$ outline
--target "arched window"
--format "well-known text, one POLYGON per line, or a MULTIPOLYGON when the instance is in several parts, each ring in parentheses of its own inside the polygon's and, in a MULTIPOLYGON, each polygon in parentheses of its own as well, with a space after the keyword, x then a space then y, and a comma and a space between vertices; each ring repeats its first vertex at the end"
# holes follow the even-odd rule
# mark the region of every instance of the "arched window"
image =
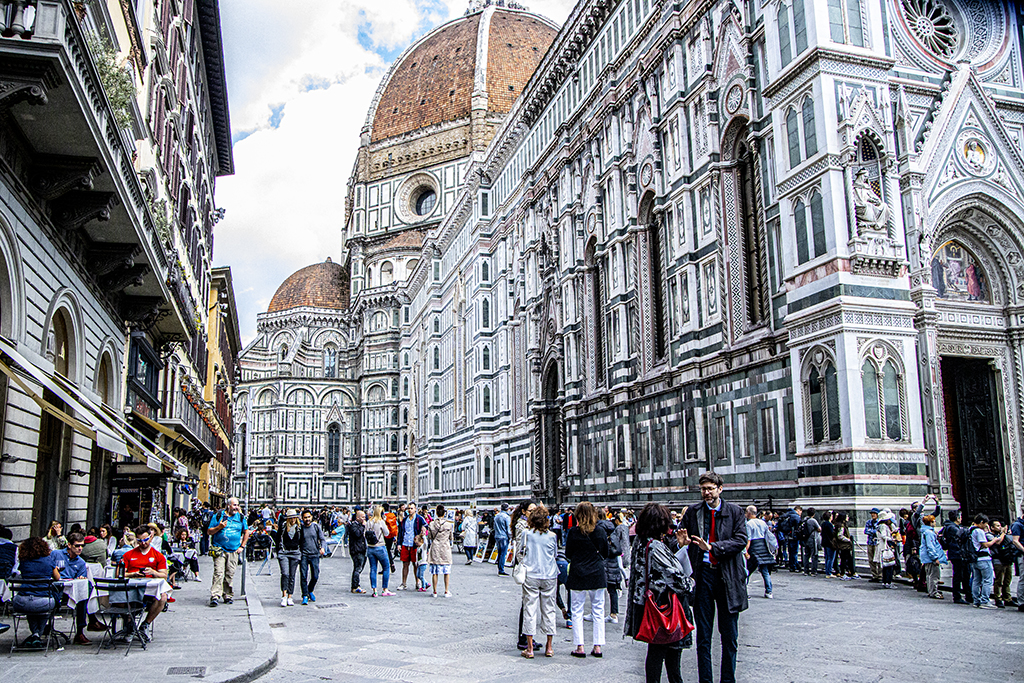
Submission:
POLYGON ((399 394, 398 383, 398 379, 393 379, 391 382, 391 398, 398 398, 399 394))
POLYGON ((280 351, 280 357, 281 361, 286 361, 288 354, 288 348, 287 344, 282 344, 280 351))
POLYGON ((440 354, 439 347, 435 346, 433 350, 433 365, 435 370, 440 369, 440 354))
POLYGON ((402 495, 407 497, 408 493, 408 474, 403 472, 402 479, 402 495))
POLYGON ((489 329, 490 325, 490 311, 489 300, 485 298, 481 303, 481 323, 483 329, 489 329))
POLYGON ((394 269, 393 264, 389 261, 385 261, 380 268, 380 283, 382 286, 387 285, 392 283, 394 279, 393 274, 394 269))
POLYGON ((434 334, 440 334, 440 317, 435 315, 433 322, 433 328, 434 334))
POLYGON ((794 0, 793 5, 793 19, 794 43, 796 50, 796 54, 798 55, 808 48, 808 44, 806 22, 804 7, 804 0, 794 0))
POLYGON ((841 425, 838 392, 838 379, 834 363, 830 357, 821 349, 816 349, 812 355, 811 365, 804 380, 804 397, 807 404, 806 408, 808 419, 808 443, 815 444, 841 440, 841 425))
POLYGON ((410 360, 409 353, 405 351, 404 356, 404 367, 408 368, 409 366, 410 368, 410 360))
POLYGON ((793 213, 795 232, 797 247, 798 263, 802 264, 810 260, 808 244, 808 239, 806 219, 806 210, 805 205, 802 199, 798 199, 794 204, 793 209, 793 213))
POLYGON ((825 228, 825 222, 823 212, 822 196, 819 192, 814 191, 811 196, 810 205, 812 232, 815 257, 824 255, 827 251, 825 228))
POLYGON ((488 414, 491 412, 491 391, 489 386, 484 386, 483 391, 483 413, 488 414))
POLYGON ((653 199, 646 203, 646 210, 642 209, 640 220, 647 225, 647 230, 649 261, 648 266, 649 270, 652 312, 650 333, 652 337, 654 354, 655 359, 663 359, 667 352, 665 320, 663 262, 664 248, 662 222, 660 217, 653 214, 650 209, 653 203, 653 199))
POLYGON ((816 130, 815 126, 814 105, 813 99, 809 96, 804 99, 802 107, 802 116, 804 143, 804 156, 808 158, 817 153, 816 130))
POLYGON ((489 456, 485 456, 483 470, 484 468, 484 484, 491 484, 491 460, 489 456))
POLYGON ((865 46, 863 27, 863 20, 861 6, 861 0, 828 0, 828 11, 831 40, 836 43, 847 43, 861 47, 865 46))
POLYGON ((440 403, 440 383, 434 383, 433 388, 433 401, 435 404, 440 403))
POLYGON ((332 345, 325 346, 324 355, 324 377, 328 378, 332 378, 336 377, 337 371, 337 349, 332 345))
POLYGON ((337 423, 333 423, 328 427, 327 440, 327 472, 338 472, 340 469, 340 427, 337 423))
POLYGON ((784 67, 792 60, 792 52, 790 31, 789 12, 787 7, 784 4, 779 7, 777 24, 779 33, 780 57, 781 66, 784 67))
POLYGON ((797 112, 792 106, 786 113, 786 125, 787 139, 789 151, 789 158, 790 168, 794 168, 799 165, 801 161, 800 144, 800 135, 797 112))
POLYGON ((409 397, 409 378, 404 376, 403 381, 403 396, 407 398, 409 397))
POLYGON ((391 452, 398 452, 398 439, 397 434, 392 434, 390 440, 390 448, 391 452))
POLYGON ((403 409, 402 418, 402 424, 407 424, 408 422, 408 407, 404 407, 403 409))
POLYGON ((437 413, 435 413, 433 419, 433 432, 434 436, 440 436, 440 415, 437 413))
POLYGON ((440 468, 435 465, 434 472, 434 489, 438 491, 440 490, 441 486, 440 468))
POLYGON ((482 350, 482 370, 490 370, 491 363, 490 356, 490 347, 485 345, 482 350))
POLYGON ((868 438, 901 441, 905 439, 904 414, 903 406, 904 400, 903 377, 887 347, 879 344, 872 348, 871 357, 867 358, 862 365, 862 384, 864 396, 866 434, 868 438))
POLYGON ((485 260, 481 265, 481 282, 489 282, 489 265, 485 260))

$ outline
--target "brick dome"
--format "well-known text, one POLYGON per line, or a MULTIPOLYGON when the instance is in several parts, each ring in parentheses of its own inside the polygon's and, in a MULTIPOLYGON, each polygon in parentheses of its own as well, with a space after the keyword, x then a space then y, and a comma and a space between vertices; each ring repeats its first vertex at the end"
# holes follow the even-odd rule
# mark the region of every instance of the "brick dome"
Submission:
POLYGON ((408 49, 395 63, 382 83, 369 117, 371 141, 375 142, 434 125, 470 118, 473 92, 487 93, 487 111, 502 114, 508 113, 557 34, 557 27, 545 18, 525 11, 493 6, 453 20, 437 28, 408 49))
POLYGON ((342 310, 348 307, 348 278, 345 269, 328 258, 326 261, 305 267, 295 272, 282 283, 274 295, 268 308, 268 314, 300 307, 311 307, 342 310))

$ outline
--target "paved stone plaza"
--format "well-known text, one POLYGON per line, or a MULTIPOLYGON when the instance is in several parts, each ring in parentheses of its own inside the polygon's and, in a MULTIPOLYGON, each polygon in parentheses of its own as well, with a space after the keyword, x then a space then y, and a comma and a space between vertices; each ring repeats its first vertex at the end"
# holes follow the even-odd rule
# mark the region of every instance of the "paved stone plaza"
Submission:
MULTIPOLYGON (((257 578, 259 592, 279 648, 279 665, 259 680, 263 683, 305 682, 315 680, 470 683, 476 681, 536 682, 611 681, 626 683, 643 680, 644 646, 621 638, 621 625, 608 624, 604 659, 575 660, 569 657, 571 636, 560 617, 554 659, 522 660, 514 644, 520 591, 510 577, 497 577, 493 565, 453 566, 451 600, 414 592, 401 592, 395 597, 373 599, 348 592, 351 562, 339 557, 324 560, 316 605, 281 608, 273 598, 278 588, 278 571, 257 578)), ((780 683, 815 681, 884 682, 1007 682, 1024 680, 1024 615, 1014 610, 986 611, 927 599, 905 586, 887 591, 865 581, 841 582, 783 572, 773 575, 776 599, 761 599, 760 577, 755 578, 750 609, 741 616, 738 681, 780 683)), ((683 680, 696 681, 695 652, 690 650, 683 657, 683 680)), ((363 570, 362 585, 368 589, 368 570, 363 570)))

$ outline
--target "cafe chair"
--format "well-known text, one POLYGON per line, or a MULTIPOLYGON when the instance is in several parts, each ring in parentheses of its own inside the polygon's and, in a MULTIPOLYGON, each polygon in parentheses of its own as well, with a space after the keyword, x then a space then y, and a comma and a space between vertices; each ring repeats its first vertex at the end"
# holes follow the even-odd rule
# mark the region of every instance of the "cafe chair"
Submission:
POLYGON ((39 650, 38 646, 26 646, 25 642, 28 638, 19 641, 18 636, 19 625, 27 625, 29 617, 45 616, 46 622, 42 638, 44 657, 48 654, 51 643, 55 643, 54 651, 60 646, 60 639, 64 638, 66 644, 67 639, 66 635, 57 631, 54 627, 54 618, 60 603, 59 598, 61 594, 57 585, 51 580, 25 580, 14 578, 9 578, 7 583, 11 593, 10 612, 13 623, 12 627, 14 635, 10 649, 9 656, 15 651, 26 650, 39 650), (29 591, 37 592, 40 588, 44 588, 53 598, 53 605, 45 613, 25 611, 14 604, 16 597, 29 591))
POLYGON ((140 625, 146 614, 146 608, 139 588, 131 586, 127 579, 109 579, 99 578, 95 580, 97 591, 107 596, 106 604, 100 599, 100 607, 95 614, 105 628, 97 649, 97 655, 102 649, 113 647, 119 639, 126 638, 128 645, 125 652, 126 657, 137 639, 143 650, 147 649, 146 644, 139 632, 140 625), (123 623, 122 631, 117 631, 118 617, 123 623))

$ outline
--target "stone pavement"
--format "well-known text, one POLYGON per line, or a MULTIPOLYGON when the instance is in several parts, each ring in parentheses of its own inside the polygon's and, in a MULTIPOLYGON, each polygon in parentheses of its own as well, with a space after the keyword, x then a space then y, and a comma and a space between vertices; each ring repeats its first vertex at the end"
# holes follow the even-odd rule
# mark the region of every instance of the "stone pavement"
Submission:
MULTIPOLYGON (((204 556, 200 561, 202 581, 185 583, 183 589, 174 592, 175 602, 155 622, 155 636, 144 652, 136 643, 126 658, 124 645, 97 653, 97 643, 90 646, 69 645, 60 651, 50 653, 44 658, 42 652, 16 652, 8 658, 14 628, 0 636, 0 683, 66 683, 70 681, 105 681, 114 675, 119 683, 188 680, 202 668, 205 681, 241 683, 255 678, 276 663, 277 648, 269 629, 260 600, 249 584, 247 599, 236 598, 234 604, 207 607, 212 566, 210 558, 204 556)), ((69 621, 58 621, 58 629, 67 630, 69 621)), ((235 574, 236 596, 240 590, 240 576, 235 574)), ((0 616, 0 621, 11 623, 9 618, 0 616)), ((102 634, 86 634, 97 638, 102 634)))
MULTIPOLYGON (((278 569, 256 579, 272 631, 279 645, 279 662, 259 683, 286 683, 316 680, 468 683, 472 681, 590 683, 605 681, 628 683, 643 681, 644 645, 621 639, 621 625, 608 624, 604 659, 571 659, 571 636, 559 616, 555 658, 522 659, 514 646, 520 591, 510 577, 497 577, 493 565, 453 566, 451 599, 410 591, 385 599, 349 593, 351 561, 337 557, 324 560, 315 605, 280 608, 278 569)), ((781 572, 773 574, 776 599, 763 599, 759 575, 752 580, 750 609, 741 615, 737 679, 742 683, 804 683, 808 681, 903 683, 922 681, 933 683, 1024 681, 1024 614, 1013 610, 981 610, 926 598, 905 586, 889 591, 863 580, 846 582, 781 572)), ((691 649, 683 655, 683 680, 696 681, 696 653, 691 649)), ((368 570, 363 570, 362 585, 368 589, 368 570)), ((590 644, 590 623, 585 631, 588 651, 590 644)))

